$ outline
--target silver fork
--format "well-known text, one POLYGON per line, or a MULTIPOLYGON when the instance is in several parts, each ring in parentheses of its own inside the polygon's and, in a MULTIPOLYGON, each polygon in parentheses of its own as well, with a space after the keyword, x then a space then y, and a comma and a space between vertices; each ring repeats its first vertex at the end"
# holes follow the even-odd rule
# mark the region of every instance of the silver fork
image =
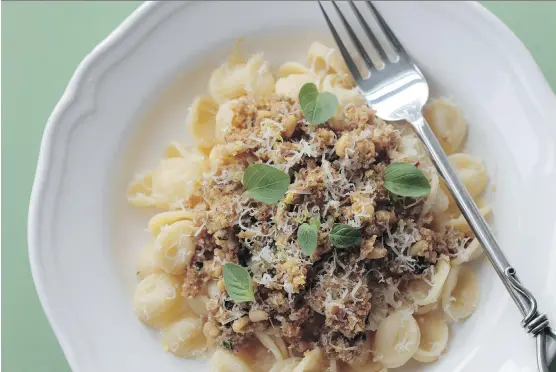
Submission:
POLYGON ((446 155, 422 113, 423 107, 428 100, 429 88, 424 76, 375 7, 371 2, 365 1, 398 57, 395 62, 390 62, 387 53, 355 4, 350 0, 349 5, 373 47, 382 60, 384 67, 377 66, 371 59, 357 35, 336 3, 332 4, 353 44, 370 72, 370 77, 363 77, 320 1, 319 4, 329 28, 346 63, 358 87, 365 97, 369 105, 376 111, 376 115, 386 121, 408 121, 424 144, 439 173, 444 179, 450 191, 466 219, 485 251, 488 258, 524 317, 522 324, 526 331, 537 338, 537 359, 538 367, 541 372, 550 372, 549 342, 556 342, 556 335, 549 325, 547 317, 537 311, 537 303, 532 293, 525 288, 518 279, 514 268, 510 265, 473 200, 451 166, 446 155))

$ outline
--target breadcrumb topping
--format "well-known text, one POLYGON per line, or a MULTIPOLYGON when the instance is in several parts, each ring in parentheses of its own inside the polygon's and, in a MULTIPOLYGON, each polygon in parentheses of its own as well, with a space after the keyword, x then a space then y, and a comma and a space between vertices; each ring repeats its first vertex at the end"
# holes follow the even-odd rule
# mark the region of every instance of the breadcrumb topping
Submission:
POLYGON ((238 351, 253 338, 255 333, 272 328, 286 340, 293 351, 302 352, 319 347, 331 358, 350 363, 368 347, 367 337, 390 312, 403 305, 402 288, 412 279, 430 277, 433 264, 442 256, 455 256, 465 239, 453 231, 438 233, 431 229, 432 216, 423 209, 425 199, 394 197, 384 187, 383 174, 398 146, 400 134, 396 127, 377 118, 367 105, 347 105, 341 113, 322 125, 307 124, 296 100, 277 96, 262 100, 246 97, 235 100, 231 106, 233 117, 222 142, 214 147, 210 157, 210 171, 203 174, 202 191, 203 199, 196 207, 196 251, 183 286, 184 296, 197 296, 210 280, 222 281, 222 264, 232 262, 248 268, 254 283, 255 302, 235 304, 223 290, 218 299, 209 303, 209 321, 220 345, 238 351), (280 169, 290 175, 291 183, 285 197, 275 205, 262 204, 246 196, 241 181, 246 168, 253 163, 265 163, 280 169), (348 224, 361 230, 361 244, 347 249, 336 249, 330 245, 329 234, 334 223, 348 224), (297 228, 314 216, 318 216, 320 224, 316 251, 309 257, 304 255, 296 239, 297 228))

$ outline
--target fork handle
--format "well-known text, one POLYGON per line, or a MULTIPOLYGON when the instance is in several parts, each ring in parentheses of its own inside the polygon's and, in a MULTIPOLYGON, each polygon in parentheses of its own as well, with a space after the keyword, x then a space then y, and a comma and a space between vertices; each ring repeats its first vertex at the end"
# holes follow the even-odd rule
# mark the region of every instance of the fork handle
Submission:
POLYGON ((424 144, 436 168, 445 181, 450 191, 461 211, 475 235, 483 247, 486 254, 506 288, 524 317, 522 324, 527 331, 533 335, 539 337, 537 341, 537 358, 540 372, 549 372, 549 358, 547 354, 547 340, 549 336, 555 339, 554 332, 550 329, 547 317, 537 312, 537 303, 532 293, 523 286, 517 277, 515 269, 511 266, 498 244, 489 227, 472 198, 450 164, 448 158, 429 125, 421 113, 408 119, 415 131, 424 144))

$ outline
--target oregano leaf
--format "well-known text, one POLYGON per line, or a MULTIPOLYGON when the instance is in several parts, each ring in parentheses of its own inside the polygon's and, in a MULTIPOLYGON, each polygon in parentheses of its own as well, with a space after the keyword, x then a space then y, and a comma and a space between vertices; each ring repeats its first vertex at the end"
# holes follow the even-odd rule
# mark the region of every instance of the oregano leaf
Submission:
POLYGON ((297 237, 298 242, 302 250, 305 255, 310 256, 315 252, 317 246, 318 238, 318 231, 315 226, 310 224, 304 223, 298 228, 297 237))
POLYGON ((288 189, 290 182, 290 178, 288 174, 276 168, 266 164, 252 164, 247 168, 243 177, 242 182, 247 191, 247 194, 254 199, 265 204, 274 204, 284 197, 284 195, 288 189))
POLYGON ((341 224, 335 223, 330 232, 330 241, 333 246, 341 249, 348 248, 352 246, 359 245, 361 241, 361 234, 360 230, 349 225, 345 224, 341 224))
POLYGON ((247 269, 234 263, 225 263, 223 266, 223 277, 226 290, 232 300, 237 303, 254 301, 254 295, 252 279, 247 269))
POLYGON ((313 83, 305 83, 300 90, 298 98, 302 112, 306 119, 308 121, 312 124, 320 124, 324 123, 328 120, 335 114, 339 104, 337 97, 333 94, 329 92, 319 92, 315 84, 313 83))
POLYGON ((399 196, 416 198, 425 196, 429 194, 431 190, 430 183, 423 173, 416 167, 412 164, 400 162, 401 163, 391 163, 386 169, 384 173, 384 185, 387 190, 394 194, 399 196))

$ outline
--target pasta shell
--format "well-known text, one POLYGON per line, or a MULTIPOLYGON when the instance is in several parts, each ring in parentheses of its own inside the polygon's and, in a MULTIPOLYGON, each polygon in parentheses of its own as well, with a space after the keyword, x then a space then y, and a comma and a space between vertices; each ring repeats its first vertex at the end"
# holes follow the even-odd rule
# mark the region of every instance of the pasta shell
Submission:
POLYGON ((164 227, 172 224, 178 221, 185 220, 191 220, 195 217, 195 213, 191 210, 178 210, 174 211, 170 211, 164 212, 157 214, 150 219, 148 225, 148 230, 156 237, 164 227))
POLYGON ((209 299, 208 297, 203 295, 199 295, 199 296, 187 298, 187 302, 190 310, 196 315, 200 317, 205 317, 208 313, 206 306, 207 303, 209 299))
POLYGON ((219 106, 210 96, 198 96, 193 102, 186 120, 187 126, 190 128, 200 150, 208 153, 213 146, 214 146, 216 134, 216 116, 219 106))
POLYGON ((437 312, 432 312, 425 315, 415 317, 418 325, 419 325, 421 336, 419 347, 413 356, 414 359, 418 361, 428 363, 437 360, 445 349, 446 348, 449 336, 449 331, 448 326, 444 320, 441 313, 437 312))
POLYGON ((237 101, 236 100, 232 100, 224 103, 220 105, 215 119, 216 124, 215 133, 216 143, 224 143, 224 138, 227 133, 229 129, 232 125, 235 115, 233 108, 237 101))
POLYGON ((426 119, 447 155, 449 155, 457 151, 463 144, 467 131, 467 123, 461 110, 452 103, 445 99, 439 99, 435 100, 431 100, 425 107, 423 112, 426 119))
POLYGON ((269 372, 291 372, 297 366, 301 359, 299 358, 288 358, 288 359, 276 361, 274 365, 272 367, 269 372))
POLYGON ((260 332, 255 332, 255 335, 262 345, 268 349, 274 356, 278 360, 282 360, 287 358, 288 356, 287 350, 282 350, 279 346, 277 342, 276 338, 264 333, 260 332))
POLYGON ((297 99, 299 94, 299 92, 303 85, 307 83, 316 83, 316 77, 310 74, 292 74, 285 77, 278 79, 276 83, 275 88, 276 94, 290 98, 297 99))
POLYGON ((149 243, 151 244, 146 245, 140 253, 137 264, 137 275, 139 279, 143 279, 147 276, 154 273, 162 271, 159 267, 156 266, 156 252, 154 248, 154 243, 149 243))
POLYGON ((213 372, 253 372, 251 368, 243 360, 236 356, 232 353, 221 348, 217 348, 210 360, 211 370, 213 372))
POLYGON ((444 260, 438 260, 435 266, 434 274, 432 276, 430 280, 430 284, 421 279, 415 279, 409 282, 407 289, 408 297, 413 300, 416 305, 423 306, 435 303, 439 298, 441 294, 443 286, 450 272, 450 264, 444 260))
POLYGON ((319 347, 305 353, 303 358, 299 364, 293 369, 293 372, 321 372, 324 368, 324 364, 326 360, 322 351, 319 347))
MULTIPOLYGON (((350 366, 346 369, 350 372, 388 372, 388 369, 386 368, 379 362, 371 360, 368 360, 365 364, 358 366, 350 366)), ((345 369, 341 368, 340 371, 345 371, 345 369)))
POLYGON ((375 335, 374 343, 373 347, 375 356, 385 368, 396 368, 405 364, 415 354, 420 342, 420 331, 417 323, 409 311, 398 310, 393 312, 380 323, 375 335))
POLYGON ((342 76, 338 74, 328 74, 324 79, 322 85, 322 90, 329 91, 335 88, 349 89, 350 90, 356 86, 353 80, 350 75, 342 76))
MULTIPOLYGON (((447 226, 453 228, 462 232, 466 234, 471 234, 472 231, 468 223, 463 215, 460 215, 459 217, 451 219, 447 222, 447 226)), ((479 211, 484 218, 488 220, 488 218, 492 212, 492 209, 490 205, 486 205, 479 208, 479 211)), ((480 201, 478 204, 480 205, 480 201)))
POLYGON ((482 246, 475 237, 468 246, 462 251, 458 255, 458 256, 450 261, 453 266, 461 265, 463 263, 471 261, 481 257, 484 251, 482 246))
POLYGON ((473 313, 477 305, 479 294, 479 289, 478 282, 473 272, 467 266, 457 266, 451 270, 442 292, 442 307, 446 314, 456 321, 466 318, 473 313))
POLYGON ((255 96, 262 97, 270 95, 274 90, 274 78, 268 66, 268 64, 263 58, 262 52, 254 55, 248 60, 246 64, 238 64, 232 65, 229 63, 222 66, 213 72, 209 81, 209 90, 212 97, 216 102, 221 104, 227 101, 241 97, 249 93, 255 96))
POLYGON ((440 178, 435 170, 430 175, 429 183, 430 181, 431 191, 423 207, 425 213, 429 211, 437 214, 445 212, 449 206, 449 200, 448 196, 444 193, 440 186, 440 178))
POLYGON ((267 62, 264 59, 262 53, 256 53, 248 61, 245 67, 245 90, 249 93, 256 97, 266 97, 274 92, 275 80, 267 62))
POLYGON ((404 134, 400 136, 398 148, 398 152, 402 154, 404 158, 398 159, 407 162, 419 162, 428 165, 430 161, 421 140, 411 131, 408 129, 404 130, 404 134))
POLYGON ((300 63, 296 62, 287 62, 285 63, 279 67, 278 72, 278 76, 281 77, 285 77, 289 75, 296 74, 311 74, 311 71, 304 65, 300 63))
POLYGON ((207 169, 206 159, 201 154, 195 153, 188 153, 186 157, 165 159, 161 161, 159 165, 152 174, 152 196, 157 202, 157 206, 175 209, 181 208, 185 205, 193 204, 200 199, 199 192, 199 187, 203 172, 207 169))
POLYGON ((388 372, 381 363, 376 361, 373 361, 373 357, 371 351, 371 337, 367 338, 368 349, 364 349, 361 354, 357 357, 345 368, 340 368, 341 372, 346 369, 350 372, 388 372))
POLYGON ((184 311, 184 301, 180 294, 181 281, 176 277, 165 273, 154 273, 145 277, 138 285, 135 291, 134 298, 134 307, 136 315, 143 323, 152 328, 159 328, 169 324, 179 316, 184 311))
POLYGON ((438 302, 436 302, 426 305, 417 307, 416 311, 415 309, 415 314, 421 315, 426 314, 438 308, 438 302))
POLYGON ((156 261, 156 265, 165 271, 172 274, 178 274, 183 273, 191 261, 195 251, 195 244, 191 236, 195 232, 195 228, 191 221, 183 220, 174 223, 162 229, 155 241, 156 261))
POLYGON ((244 87, 245 77, 245 65, 241 64, 234 65, 224 64, 213 72, 209 80, 209 91, 212 98, 218 103, 223 103, 227 101, 247 95, 244 87))
POLYGON ((156 199, 152 197, 152 174, 150 172, 143 175, 138 176, 130 185, 128 188, 127 195, 128 202, 133 205, 139 207, 149 207, 156 206, 156 199))
POLYGON ((457 173, 459 178, 473 198, 480 195, 484 190, 488 182, 488 174, 484 163, 479 159, 468 154, 461 153, 457 153, 449 156, 448 158, 452 166, 457 173))
POLYGON ((341 55, 338 50, 329 47, 319 42, 313 42, 309 48, 308 53, 308 63, 311 69, 316 73, 332 73, 334 72, 342 74, 349 74, 347 67, 341 55))
POLYGON ((235 156, 239 153, 245 150, 246 146, 241 142, 237 141, 224 144, 216 145, 211 151, 209 155, 209 162, 210 170, 213 172, 217 171, 221 166, 228 165, 232 164, 236 162, 235 156))
POLYGON ((334 94, 337 98, 341 109, 348 105, 362 105, 366 103, 365 99, 357 88, 349 89, 339 84, 337 76, 332 75, 328 75, 325 79, 323 83, 323 90, 334 94))
POLYGON ((200 357, 207 349, 207 342, 202 330, 202 323, 200 319, 191 317, 187 317, 178 321, 163 329, 161 333, 161 339, 164 350, 180 357, 200 357))
POLYGON ((164 154, 165 158, 177 158, 184 157, 187 155, 188 151, 183 145, 177 142, 171 142, 165 149, 164 154))

